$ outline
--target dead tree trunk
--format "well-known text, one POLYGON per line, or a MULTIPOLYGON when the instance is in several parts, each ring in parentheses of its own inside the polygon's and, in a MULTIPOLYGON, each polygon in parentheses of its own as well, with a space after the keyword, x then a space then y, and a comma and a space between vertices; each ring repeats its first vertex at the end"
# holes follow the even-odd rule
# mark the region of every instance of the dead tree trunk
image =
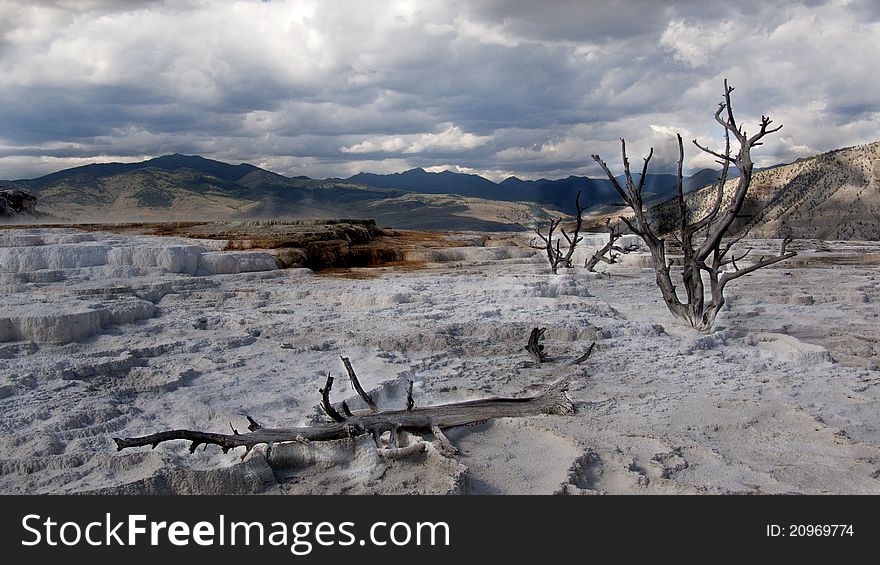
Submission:
POLYGON ((562 253, 560 249, 560 242, 558 238, 555 241, 555 249, 553 235, 554 231, 562 221, 562 217, 555 220, 551 219, 546 238, 537 227, 535 230, 536 234, 544 243, 540 246, 535 244, 535 239, 532 240, 531 247, 544 250, 547 256, 547 259, 553 274, 557 274, 562 253))
POLYGON ((540 340, 543 339, 546 328, 539 328, 535 327, 531 332, 525 349, 529 354, 537 363, 541 363, 546 359, 546 355, 544 352, 544 345, 540 344, 540 340))
POLYGON ((599 262, 604 262, 608 264, 615 264, 621 254, 626 254, 639 249, 638 245, 630 245, 622 247, 615 245, 616 241, 622 236, 618 225, 610 225, 610 220, 606 223, 606 227, 609 231, 609 242, 585 261, 585 268, 590 272, 595 272, 595 268, 599 262))
POLYGON ((678 136, 679 157, 678 164, 678 237, 684 254, 681 275, 686 297, 682 300, 678 295, 670 273, 670 266, 666 256, 665 242, 650 224, 643 204, 642 193, 653 148, 645 158, 639 182, 634 182, 626 152, 625 140, 620 139, 626 184, 623 188, 598 154, 591 156, 601 167, 618 193, 634 213, 632 220, 621 217, 631 231, 641 237, 651 252, 657 285, 670 312, 700 331, 710 331, 714 325, 716 316, 724 304, 724 288, 730 281, 764 267, 795 256, 796 252, 786 250, 791 238, 783 239, 779 255, 760 258, 751 264, 740 268, 736 263, 742 261, 750 250, 737 257, 731 251, 734 244, 744 237, 745 233, 725 241, 732 224, 742 209, 752 178, 753 168, 750 152, 753 147, 760 145, 763 137, 779 130, 782 126, 770 127, 771 119, 762 115, 758 132, 750 136, 737 124, 731 104, 730 95, 734 89, 725 80, 723 100, 715 114, 715 120, 724 128, 725 148, 723 152, 717 152, 692 141, 699 149, 714 156, 722 167, 711 206, 702 218, 690 220, 683 191, 683 170, 684 152, 681 136, 678 136), (732 163, 740 172, 739 178, 726 206, 722 206, 729 167, 732 163), (709 298, 705 296, 703 273, 707 273, 709 285, 709 298), (731 135, 740 146, 735 154, 731 154, 731 135), (695 240, 699 234, 704 238, 698 244, 695 240))
POLYGON ((560 232, 567 242, 567 250, 563 253, 561 249, 561 241, 558 237, 554 240, 553 233, 562 221, 562 218, 551 220, 549 226, 548 233, 545 237, 538 228, 535 229, 537 236, 543 241, 543 245, 531 245, 537 249, 541 249, 546 252, 547 258, 553 274, 557 274, 560 266, 568 268, 573 268, 572 259, 577 245, 583 238, 579 236, 580 231, 583 223, 583 213, 585 209, 580 204, 579 200, 581 192, 579 191, 576 196, 576 205, 577 213, 573 235, 570 237, 565 230, 560 228, 560 232))
MULTIPOLYGON (((393 449, 381 448, 378 437, 386 431, 391 431, 393 444, 398 430, 434 434, 444 451, 452 453, 457 451, 441 431, 451 427, 472 424, 499 417, 523 417, 544 414, 571 414, 575 410, 567 395, 568 381, 561 381, 551 385, 545 393, 537 396, 521 398, 492 398, 425 407, 413 407, 410 388, 406 408, 397 410, 351 412, 343 402, 343 416, 328 401, 334 378, 328 374, 327 382, 320 391, 322 398, 321 406, 334 421, 317 423, 306 427, 284 428, 264 428, 248 415, 248 433, 240 433, 234 428, 230 434, 181 429, 165 431, 134 438, 113 438, 118 450, 148 445, 154 448, 161 443, 173 440, 191 441, 190 452, 194 452, 199 445, 218 445, 224 453, 238 447, 245 447, 245 456, 255 445, 296 441, 301 442, 334 440, 369 433, 375 437, 380 456, 395 457, 423 450, 412 446, 393 449)), ((365 394, 352 369, 349 374, 353 387, 366 403, 365 394)))

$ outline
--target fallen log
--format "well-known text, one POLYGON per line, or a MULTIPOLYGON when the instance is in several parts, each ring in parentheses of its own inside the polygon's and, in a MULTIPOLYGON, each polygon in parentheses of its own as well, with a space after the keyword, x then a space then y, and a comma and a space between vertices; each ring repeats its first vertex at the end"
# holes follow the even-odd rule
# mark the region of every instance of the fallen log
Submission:
MULTIPOLYGON (((321 390, 321 406, 335 421, 318 423, 304 427, 282 428, 262 428, 248 415, 249 432, 227 434, 184 429, 170 430, 133 438, 113 438, 118 450, 149 445, 153 448, 166 441, 178 440, 191 441, 190 452, 194 452, 199 445, 218 445, 224 453, 238 447, 245 447, 243 458, 256 445, 296 441, 302 442, 335 440, 370 433, 375 437, 380 456, 384 449, 377 438, 390 430, 393 444, 398 430, 420 433, 434 433, 444 451, 454 454, 457 450, 443 433, 443 429, 482 422, 490 419, 504 417, 524 417, 542 414, 571 414, 575 410, 566 393, 570 383, 564 380, 551 385, 542 395, 520 398, 506 398, 496 397, 425 407, 411 407, 411 392, 405 409, 381 411, 359 411, 352 413, 346 405, 341 415, 328 401, 333 379, 329 374, 327 382, 321 390)), ((359 385, 355 388, 361 396, 365 395, 359 385)), ((408 452, 414 452, 415 448, 408 448, 408 452)))

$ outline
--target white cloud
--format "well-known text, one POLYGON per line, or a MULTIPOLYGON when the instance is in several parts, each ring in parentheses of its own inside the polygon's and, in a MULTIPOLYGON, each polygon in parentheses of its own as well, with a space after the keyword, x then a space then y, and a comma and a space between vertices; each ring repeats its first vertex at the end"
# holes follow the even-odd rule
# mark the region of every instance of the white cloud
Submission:
POLYGON ((3 177, 11 180, 21 178, 34 178, 64 169, 86 165, 97 162, 140 162, 153 157, 153 155, 124 155, 98 154, 86 158, 80 157, 24 156, 6 156, 0 157, 0 171, 9 170, 14 170, 16 174, 3 177))
POLYGON ((456 27, 451 24, 441 24, 433 22, 429 22, 424 25, 424 32, 429 35, 434 36, 443 36, 457 33, 456 32, 456 27))
MULTIPOLYGON (((578 2, 511 3, 500 0, 371 0, 324 2, 318 0, 139 2, 84 1, 0 2, 0 178, 14 178, 80 161, 129 158, 178 151, 231 160, 270 164, 281 173, 340 176, 363 170, 453 164, 463 170, 508 172, 523 177, 595 173, 591 152, 618 160, 618 137, 626 137, 633 156, 657 145, 656 171, 675 164, 675 152, 668 142, 674 130, 718 147, 721 132, 712 119, 725 76, 737 87, 734 103, 740 120, 753 128, 763 112, 785 126, 755 153, 761 164, 786 161, 811 153, 878 139, 880 75, 875 72, 880 23, 858 5, 839 0, 820 2, 695 1, 660 7, 649 1, 610 2, 588 7, 578 2)), ((694 168, 713 163, 690 146, 686 164, 694 168)))
POLYGON ((418 135, 398 136, 380 136, 364 140, 351 146, 341 147, 340 151, 344 153, 392 153, 415 154, 429 152, 457 152, 469 150, 486 144, 492 141, 492 136, 480 136, 462 131, 459 127, 452 124, 442 124, 446 128, 438 133, 423 133, 418 135))
POLYGON ((311 169, 308 174, 319 178, 323 176, 338 176, 346 178, 361 172, 368 172, 380 174, 389 174, 415 168, 414 164, 404 159, 398 158, 389 158, 387 159, 346 161, 338 164, 333 167, 338 172, 330 174, 321 173, 319 169, 311 169))
POLYGON ((671 52, 675 58, 695 68, 705 65, 714 57, 718 56, 718 51, 725 46, 738 35, 743 37, 735 27, 732 21, 713 22, 709 24, 692 24, 682 20, 671 20, 660 38, 660 44, 671 52))
POLYGON ((406 141, 400 137, 390 137, 392 138, 371 139, 365 140, 349 147, 341 147, 340 151, 344 153, 351 153, 355 154, 362 153, 374 153, 378 152, 393 153, 403 152, 409 147, 406 141))
POLYGON ((522 42, 520 39, 505 32, 503 26, 490 24, 485 22, 474 21, 463 16, 456 18, 455 25, 458 32, 461 37, 475 40, 482 44, 502 46, 510 48, 519 46, 522 42))
POLYGON ((429 151, 463 151, 473 149, 491 142, 493 136, 481 136, 470 133, 464 132, 457 126, 446 124, 446 129, 438 133, 426 133, 419 136, 402 152, 407 153, 421 153, 429 151))
POLYGON ((492 169, 482 169, 452 164, 444 164, 423 168, 428 172, 432 172, 436 173, 446 171, 464 174, 478 175, 496 182, 500 182, 512 176, 516 176, 514 172, 510 170, 492 169))

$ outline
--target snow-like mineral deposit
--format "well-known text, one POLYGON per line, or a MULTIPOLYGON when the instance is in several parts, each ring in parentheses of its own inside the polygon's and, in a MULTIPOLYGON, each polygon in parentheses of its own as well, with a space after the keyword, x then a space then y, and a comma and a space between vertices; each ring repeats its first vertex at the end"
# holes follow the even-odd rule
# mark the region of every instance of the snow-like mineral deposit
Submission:
MULTIPOLYGON (((642 254, 629 254, 621 265, 602 265, 605 275, 567 268, 554 277, 526 234, 504 246, 411 250, 422 269, 360 268, 332 277, 301 268, 279 269, 273 257, 263 250, 223 251, 223 242, 81 231, 72 228, 0 230, 0 427, 0 491, 8 493, 97 492, 126 493, 786 493, 880 493, 880 334, 880 264, 877 244, 834 244, 799 241, 799 257, 736 281, 715 333, 702 335, 671 320, 642 254), (403 407, 408 380, 413 380, 416 405, 537 392, 561 378, 570 379, 575 415, 503 419, 447 432, 463 453, 451 458, 435 451, 389 462, 378 457, 368 437, 337 442, 278 446, 270 459, 258 448, 242 462, 240 448, 223 455, 215 446, 190 454, 184 441, 116 452, 111 438, 179 428, 224 432, 246 426, 245 414, 273 427, 303 425, 318 415, 319 390, 329 371, 342 376, 341 354, 350 358, 362 382, 382 408, 403 407), (536 365, 523 349, 532 327, 546 327, 547 362, 536 365), (582 365, 569 364, 596 341, 593 355, 582 365)), ((341 384, 332 391, 336 402, 354 395, 341 384)))

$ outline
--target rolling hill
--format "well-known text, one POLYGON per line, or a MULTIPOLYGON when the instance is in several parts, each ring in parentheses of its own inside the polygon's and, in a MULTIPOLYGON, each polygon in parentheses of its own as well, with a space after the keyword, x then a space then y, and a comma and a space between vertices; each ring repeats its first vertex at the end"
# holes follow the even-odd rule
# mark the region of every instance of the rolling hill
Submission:
MULTIPOLYGON (((498 184, 479 176, 448 172, 432 173, 419 168, 389 175, 361 173, 347 179, 314 180, 307 177, 287 177, 247 164, 233 165, 197 156, 172 154, 138 163, 93 164, 60 171, 42 177, 15 181, 13 185, 39 197, 38 210, 54 218, 79 222, 247 219, 252 218, 371 218, 385 226, 426 229, 521 230, 543 222, 557 210, 572 213, 575 193, 582 190, 582 203, 606 214, 619 199, 608 181, 574 176, 557 180, 524 180, 512 177, 498 184)), ((781 234, 828 239, 880 239, 880 142, 837 150, 755 172, 743 214, 736 228, 756 236, 773 237, 781 234)), ((675 176, 652 173, 646 181, 647 200, 657 221, 671 229, 676 220, 675 176)), ((688 203, 693 214, 704 214, 714 192, 710 184, 718 173, 704 169, 684 180, 688 203)), ((737 181, 731 178, 727 191, 737 181)))
MULTIPOLYGON (((741 216, 734 228, 739 234, 744 230, 757 237, 777 237, 788 235, 798 238, 813 238, 831 240, 880 240, 880 141, 831 151, 791 163, 755 172, 741 216)), ((691 193, 686 197, 690 212, 696 217, 705 215, 714 195, 714 188, 709 186, 691 193)), ((666 229, 671 229, 677 218, 675 199, 671 199, 654 208, 651 213, 666 229)), ((737 180, 729 180, 725 188, 725 195, 731 194, 737 180)))
POLYGON ((304 177, 287 177, 247 164, 233 165, 201 157, 173 154, 138 163, 93 164, 64 170, 34 179, 16 180, 13 185, 38 196, 38 210, 53 219, 80 222, 111 222, 185 220, 210 220, 254 218, 371 218, 391 227, 428 229, 519 230, 549 214, 538 206, 509 202, 484 201, 470 198, 415 194, 393 189, 371 187, 340 179, 317 180, 304 177))

